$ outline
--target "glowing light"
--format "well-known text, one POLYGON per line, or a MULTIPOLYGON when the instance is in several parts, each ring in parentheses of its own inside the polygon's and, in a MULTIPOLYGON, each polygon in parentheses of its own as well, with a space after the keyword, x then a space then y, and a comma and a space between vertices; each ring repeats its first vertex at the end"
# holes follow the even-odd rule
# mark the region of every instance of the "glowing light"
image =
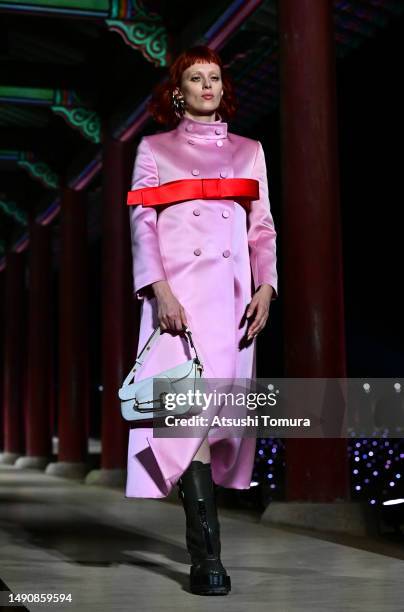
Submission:
POLYGON ((395 499, 389 500, 383 502, 383 505, 388 506, 388 505, 392 505, 403 504, 404 502, 404 498, 399 498, 395 499))

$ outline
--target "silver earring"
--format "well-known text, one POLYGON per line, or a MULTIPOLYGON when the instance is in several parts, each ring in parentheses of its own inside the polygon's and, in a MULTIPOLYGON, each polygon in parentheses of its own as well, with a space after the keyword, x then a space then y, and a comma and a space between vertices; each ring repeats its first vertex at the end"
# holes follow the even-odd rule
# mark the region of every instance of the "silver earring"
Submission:
POLYGON ((183 116, 185 109, 185 101, 183 97, 180 97, 173 92, 172 97, 172 101, 174 109, 174 111, 177 117, 180 118, 183 116))

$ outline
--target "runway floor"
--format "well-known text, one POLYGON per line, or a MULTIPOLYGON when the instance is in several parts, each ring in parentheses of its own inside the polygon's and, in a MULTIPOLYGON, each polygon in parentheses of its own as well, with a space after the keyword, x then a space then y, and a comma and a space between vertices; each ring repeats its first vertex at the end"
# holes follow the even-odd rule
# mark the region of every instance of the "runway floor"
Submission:
POLYGON ((228 509, 219 509, 222 534, 222 560, 232 580, 232 591, 226 597, 201 597, 188 592, 189 560, 184 538, 185 520, 182 506, 167 500, 125 499, 123 491, 96 486, 91 486, 34 471, 22 470, 2 465, 0 469, 0 581, 1 595, 0 610, 12 610, 5 605, 10 593, 71 593, 72 603, 26 604, 27 610, 59 610, 108 612, 194 610, 297 612, 398 612, 404 609, 403 559, 400 555, 370 551, 365 540, 343 543, 315 534, 264 526, 252 518, 235 513, 228 509))

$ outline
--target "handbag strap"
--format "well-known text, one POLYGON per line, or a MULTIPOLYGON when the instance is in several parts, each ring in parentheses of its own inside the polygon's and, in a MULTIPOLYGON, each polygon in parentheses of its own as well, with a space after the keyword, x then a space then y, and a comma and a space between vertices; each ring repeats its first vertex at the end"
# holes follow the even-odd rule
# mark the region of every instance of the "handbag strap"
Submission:
MULTIPOLYGON (((137 357, 134 365, 127 376, 122 386, 127 386, 132 378, 133 378, 136 372, 143 364, 145 360, 147 353, 151 348, 152 346, 161 335, 161 327, 158 325, 154 330, 147 341, 143 348, 137 357)), ((192 349, 194 350, 195 354, 194 360, 197 364, 202 365, 200 360, 195 346, 192 339, 192 334, 189 328, 187 327, 182 331, 184 331, 192 349)))

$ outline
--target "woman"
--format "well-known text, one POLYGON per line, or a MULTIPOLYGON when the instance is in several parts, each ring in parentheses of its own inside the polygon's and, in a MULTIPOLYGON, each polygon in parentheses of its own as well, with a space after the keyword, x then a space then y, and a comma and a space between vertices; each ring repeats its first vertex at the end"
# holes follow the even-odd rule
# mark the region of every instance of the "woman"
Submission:
MULTIPOLYGON (((234 91, 219 56, 207 47, 199 46, 182 53, 171 66, 168 81, 156 89, 149 108, 155 119, 174 129, 143 137, 137 149, 131 192, 128 197, 132 242, 134 293, 142 301, 139 346, 143 347, 156 325, 160 324, 163 333, 153 347, 136 380, 154 375, 191 357, 182 329, 189 327, 207 378, 253 378, 255 374, 255 338, 266 324, 271 301, 277 297, 276 234, 270 209, 264 152, 260 142, 230 133, 226 121, 235 114, 234 91), (180 181, 177 197, 161 205, 144 205, 145 188, 162 186, 173 181, 180 181), (254 179, 257 190, 247 203, 245 195, 229 179, 254 179), (192 178, 198 194, 196 199, 181 199, 181 185, 192 178), (217 179, 209 194, 199 179, 217 179), (221 188, 230 185, 226 197, 221 197, 221 188)), ((192 563, 190 579, 192 593, 227 594, 230 589, 230 579, 220 560, 220 528, 217 516, 214 484, 237 489, 249 489, 255 456, 255 439, 222 437, 154 438, 151 428, 131 428, 129 441, 126 497, 165 498, 177 484, 186 515, 186 540, 192 563)))

